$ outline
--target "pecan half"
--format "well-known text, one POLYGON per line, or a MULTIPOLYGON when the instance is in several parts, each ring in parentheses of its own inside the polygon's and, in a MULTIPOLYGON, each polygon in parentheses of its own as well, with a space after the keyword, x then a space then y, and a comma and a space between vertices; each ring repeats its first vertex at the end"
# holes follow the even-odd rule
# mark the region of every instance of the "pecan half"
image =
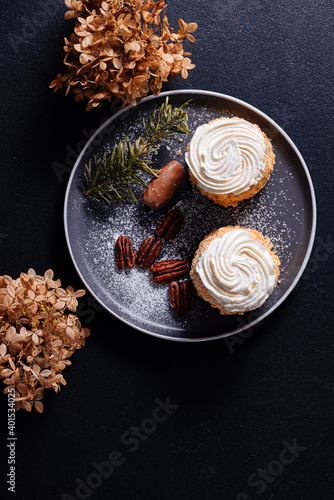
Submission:
POLYGON ((115 258, 116 264, 119 269, 124 269, 125 265, 131 268, 134 266, 136 259, 136 254, 133 249, 133 245, 131 239, 126 236, 119 236, 116 242, 115 247, 115 258))
POLYGON ((177 279, 186 274, 189 269, 189 264, 184 260, 165 260, 154 264, 150 267, 150 271, 153 275, 151 279, 154 283, 162 284, 166 284, 171 282, 177 279))
POLYGON ((159 239, 155 239, 154 236, 150 236, 143 240, 141 244, 137 254, 136 264, 143 269, 148 269, 155 261, 158 257, 161 251, 162 247, 162 241, 159 239))
POLYGON ((165 214, 159 221, 156 228, 155 232, 156 236, 162 237, 166 240, 170 240, 176 237, 179 232, 184 219, 183 213, 178 209, 173 209, 165 214))
POLYGON ((180 317, 184 317, 189 311, 191 303, 191 291, 190 286, 188 281, 180 282, 182 283, 174 281, 169 284, 169 296, 171 305, 176 315, 180 317))

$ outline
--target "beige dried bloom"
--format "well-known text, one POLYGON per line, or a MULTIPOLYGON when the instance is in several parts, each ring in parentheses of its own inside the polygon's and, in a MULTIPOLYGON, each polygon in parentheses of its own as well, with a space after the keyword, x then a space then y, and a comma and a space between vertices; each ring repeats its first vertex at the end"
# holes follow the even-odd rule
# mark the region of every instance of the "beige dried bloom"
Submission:
POLYGON ((6 386, 4 393, 15 390, 15 408, 30 411, 33 407, 39 412, 43 411, 42 399, 46 389, 53 388, 57 393, 62 385, 67 385, 62 372, 71 362, 68 358, 78 349, 85 345, 85 339, 90 333, 88 329, 82 328, 79 319, 74 313, 78 304, 77 299, 85 294, 85 290, 74 291, 72 287, 62 288, 60 280, 53 280, 54 274, 52 270, 46 271, 43 277, 38 275, 33 269, 29 269, 28 273, 22 273, 18 279, 14 280, 9 276, 0 276, 0 376, 6 386), (70 313, 64 313, 68 309, 70 313))
POLYGON ((189 57, 190 53, 184 53, 182 43, 185 39, 195 43, 195 39, 192 33, 198 28, 195 22, 187 23, 179 18, 179 28, 176 33, 169 25, 164 0, 81 0, 64 0, 69 10, 65 15, 65 19, 75 19, 74 31, 69 40, 65 38, 65 54, 64 63, 69 71, 63 75, 59 74, 48 86, 56 91, 65 86, 65 96, 72 90, 75 95, 75 100, 87 102, 86 110, 101 106, 101 100, 121 99, 124 105, 128 103, 135 105, 138 99, 147 95, 151 91, 155 96, 160 93, 163 82, 167 81, 170 74, 173 78, 180 73, 182 78, 187 78, 189 70, 195 67, 189 57))

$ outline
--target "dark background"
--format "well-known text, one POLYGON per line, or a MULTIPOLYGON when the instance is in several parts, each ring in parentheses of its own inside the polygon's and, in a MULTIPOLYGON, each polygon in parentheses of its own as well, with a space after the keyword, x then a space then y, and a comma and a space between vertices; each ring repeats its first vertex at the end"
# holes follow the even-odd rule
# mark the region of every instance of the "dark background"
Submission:
MULTIPOLYGON (((270 116, 288 133, 305 159, 313 179, 318 205, 318 226, 312 256, 297 288, 263 324, 231 344, 223 340, 200 343, 180 343, 161 340, 129 328, 84 296, 81 320, 92 331, 86 346, 72 357, 73 365, 63 372, 68 384, 58 395, 51 391, 44 397, 45 413, 19 411, 16 415, 16 494, 7 492, 7 401, 4 395, 0 398, 1 430, 1 498, 38 499, 84 498, 122 500, 138 499, 251 500, 327 500, 333 496, 333 270, 333 74, 333 0, 258 0, 184 1, 168 0, 167 12, 171 26, 176 27, 178 17, 198 23, 195 44, 186 43, 196 67, 185 81, 179 76, 164 85, 163 90, 191 88, 221 92, 248 102, 270 116), (106 461, 114 449, 119 451, 124 460, 96 489, 76 491, 78 480, 96 486, 93 463, 106 461), (178 406, 153 430, 148 425, 158 400, 178 406), (151 433, 147 439, 125 444, 123 434, 141 426, 151 433), (283 448, 296 445, 293 456, 283 448)), ((50 81, 63 71, 63 38, 72 31, 72 22, 62 20, 66 8, 61 0, 2 2, 1 28, 1 90, 0 273, 15 277, 33 267, 39 275, 51 267, 64 286, 82 287, 67 250, 63 226, 63 202, 70 169, 86 139, 115 108, 108 105, 88 113, 71 98, 47 89, 50 81), (65 166, 63 176, 56 175, 55 163, 65 166)))

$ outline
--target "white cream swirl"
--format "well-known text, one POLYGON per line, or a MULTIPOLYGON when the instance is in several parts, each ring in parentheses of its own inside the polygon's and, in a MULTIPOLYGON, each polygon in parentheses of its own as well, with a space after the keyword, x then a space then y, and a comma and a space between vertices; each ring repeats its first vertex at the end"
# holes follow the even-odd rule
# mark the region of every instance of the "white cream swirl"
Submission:
POLYGON ((247 190, 261 179, 265 164, 267 149, 264 137, 257 126, 243 119, 229 118, 221 118, 202 125, 197 128, 190 142, 189 149, 186 153, 185 158, 191 172, 198 182, 197 186, 208 192, 218 194, 232 194, 237 195, 247 190))
POLYGON ((242 229, 234 229, 225 233, 219 238, 213 239, 198 260, 196 266, 196 270, 208 293, 214 298, 230 313, 236 313, 255 309, 261 306, 272 292, 276 281, 276 265, 268 249, 261 243, 252 237, 249 231, 242 229))

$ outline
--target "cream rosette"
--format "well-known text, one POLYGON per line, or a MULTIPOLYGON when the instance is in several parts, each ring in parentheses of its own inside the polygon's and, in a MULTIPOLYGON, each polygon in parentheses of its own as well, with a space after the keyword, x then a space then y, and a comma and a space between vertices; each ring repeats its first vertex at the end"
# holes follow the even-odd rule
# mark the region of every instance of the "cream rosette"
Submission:
POLYGON ((267 148, 265 139, 258 126, 243 119, 233 118, 221 118, 202 125, 197 128, 188 148, 185 158, 192 175, 196 178, 198 187, 209 193, 220 194, 232 194, 237 195, 246 191, 260 180, 265 167, 267 148))
POLYGON ((255 309, 261 306, 273 291, 277 278, 277 264, 273 259, 271 254, 264 244, 252 237, 251 232, 244 229, 234 229, 211 241, 199 258, 196 265, 196 270, 206 291, 224 308, 227 313, 237 313, 255 309))

